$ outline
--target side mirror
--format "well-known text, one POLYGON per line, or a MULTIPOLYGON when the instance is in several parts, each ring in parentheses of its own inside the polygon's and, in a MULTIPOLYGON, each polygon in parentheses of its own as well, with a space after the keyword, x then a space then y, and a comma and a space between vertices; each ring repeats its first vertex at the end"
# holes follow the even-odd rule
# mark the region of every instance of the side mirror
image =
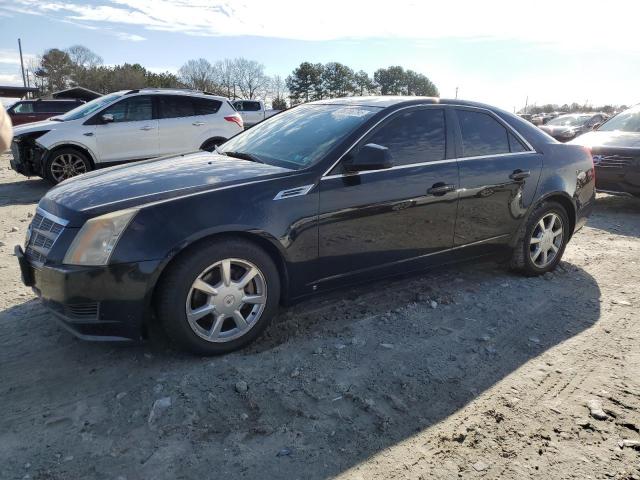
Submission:
POLYGON ((392 167, 391 159, 391 155, 388 148, 383 146, 372 143, 363 146, 351 160, 345 164, 345 170, 348 172, 353 173, 361 171, 366 171, 388 169, 392 167))
POLYGON ((598 128, 602 125, 602 122, 598 122, 594 124, 593 124, 591 128, 592 130, 596 130, 598 128))
POLYGON ((114 122, 114 116, 111 114, 103 114, 101 117, 102 123, 110 123, 114 122))

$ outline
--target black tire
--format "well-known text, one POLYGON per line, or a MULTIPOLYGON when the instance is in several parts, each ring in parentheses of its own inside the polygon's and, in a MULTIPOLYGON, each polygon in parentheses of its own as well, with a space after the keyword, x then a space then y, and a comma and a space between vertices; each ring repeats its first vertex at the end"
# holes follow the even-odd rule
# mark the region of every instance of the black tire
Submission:
POLYGON ((561 204, 551 201, 540 203, 531 213, 528 220, 521 230, 515 245, 510 265, 511 269, 522 273, 528 276, 538 276, 554 270, 561 260, 569 238, 571 233, 570 230, 571 225, 565 208, 561 204), (548 264, 541 266, 535 263, 531 257, 531 252, 536 249, 531 243, 532 237, 540 221, 551 214, 558 215, 562 223, 562 233, 561 238, 562 244, 558 246, 558 250, 548 264))
POLYGON ((44 178, 53 184, 57 184, 66 179, 92 170, 92 165, 85 153, 77 149, 68 147, 55 150, 49 154, 44 167, 44 178), (66 171, 61 171, 61 162, 67 164, 71 165, 70 170, 66 171))
MULTIPOLYGON (((155 304, 157 316, 162 323, 169 339, 182 349, 198 355, 215 355, 227 353, 241 348, 252 342, 263 332, 277 312, 280 298, 280 280, 278 270, 271 257, 262 249, 250 241, 234 238, 224 238, 201 244, 177 258, 163 275, 157 291, 155 304), (219 342, 208 341, 198 335, 187 319, 187 306, 195 280, 211 266, 226 259, 239 259, 253 265, 259 270, 266 285, 265 290, 266 300, 261 314, 248 330, 238 338, 219 342)), ((210 318, 212 331, 216 313, 212 311, 210 318)), ((235 323, 231 317, 223 322, 230 320, 235 323)))
POLYGON ((201 150, 212 152, 215 150, 215 146, 219 146, 225 142, 226 142, 226 139, 222 138, 215 138, 205 141, 201 147, 201 150))

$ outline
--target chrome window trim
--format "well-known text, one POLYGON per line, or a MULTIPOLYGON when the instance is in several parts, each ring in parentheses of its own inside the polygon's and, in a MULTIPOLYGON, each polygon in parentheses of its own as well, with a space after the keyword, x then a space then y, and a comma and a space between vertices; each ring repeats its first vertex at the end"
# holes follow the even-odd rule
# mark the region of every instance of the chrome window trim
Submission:
POLYGON ((478 159, 537 153, 533 147, 523 136, 491 110, 480 107, 452 104, 429 103, 431 104, 419 104, 406 106, 392 112, 382 118, 373 125, 350 146, 323 174, 320 180, 329 179, 387 171, 414 167, 425 166, 429 164, 436 164, 478 159), (503 153, 490 155, 459 157, 448 159, 394 166, 388 169, 366 171, 354 173, 328 175, 344 157, 350 151, 373 130, 384 121, 391 116, 401 111, 412 108, 418 108, 420 107, 443 108, 464 108, 472 110, 476 110, 488 114, 498 121, 498 122, 524 144, 528 151, 503 153))
POLYGON ((65 227, 68 225, 69 221, 61 218, 46 211, 40 207, 36 207, 36 213, 37 213, 48 219, 65 227))

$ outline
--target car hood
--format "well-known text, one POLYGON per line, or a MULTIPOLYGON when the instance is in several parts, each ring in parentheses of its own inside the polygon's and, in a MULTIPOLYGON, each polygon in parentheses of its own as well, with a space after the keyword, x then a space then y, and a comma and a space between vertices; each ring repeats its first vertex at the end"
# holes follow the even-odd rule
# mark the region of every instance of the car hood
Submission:
POLYGON ((65 122, 46 120, 13 127, 14 137, 28 133, 32 133, 44 130, 51 130, 55 129, 60 128, 61 125, 65 124, 65 122))
POLYGON ((585 134, 570 142, 571 143, 593 148, 617 148, 624 149, 628 148, 635 149, 640 149, 640 133, 636 133, 617 131, 593 131, 585 134))
POLYGON ((580 128, 579 126, 575 127, 567 126, 557 126, 541 125, 539 128, 544 131, 552 135, 564 133, 568 131, 572 131, 576 130, 580 128))
POLYGON ((194 193, 241 184, 246 182, 296 172, 285 168, 248 161, 207 152, 167 157, 99 170, 67 180, 50 190, 42 199, 39 206, 48 212, 68 220, 71 226, 80 226, 87 218, 156 201, 179 197, 194 193))

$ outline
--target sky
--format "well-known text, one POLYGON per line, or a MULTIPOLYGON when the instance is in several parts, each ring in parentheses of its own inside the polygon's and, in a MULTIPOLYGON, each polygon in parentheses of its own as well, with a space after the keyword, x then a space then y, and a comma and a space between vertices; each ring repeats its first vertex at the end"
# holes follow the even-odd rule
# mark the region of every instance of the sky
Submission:
POLYGON ((266 74, 286 76, 302 61, 323 62, 337 61, 372 74, 378 68, 397 64, 427 75, 437 85, 442 97, 458 97, 488 103, 513 111, 526 105, 551 103, 632 104, 640 102, 637 80, 640 76, 640 44, 637 33, 640 4, 639 0, 456 0, 436 1, 392 0, 378 1, 323 0, 317 3, 300 0, 0 0, 0 85, 21 85, 17 39, 21 38, 26 62, 51 47, 64 48, 80 43, 101 55, 106 65, 137 62, 154 71, 177 71, 187 60, 202 57, 210 61, 241 56, 264 63, 266 74))

